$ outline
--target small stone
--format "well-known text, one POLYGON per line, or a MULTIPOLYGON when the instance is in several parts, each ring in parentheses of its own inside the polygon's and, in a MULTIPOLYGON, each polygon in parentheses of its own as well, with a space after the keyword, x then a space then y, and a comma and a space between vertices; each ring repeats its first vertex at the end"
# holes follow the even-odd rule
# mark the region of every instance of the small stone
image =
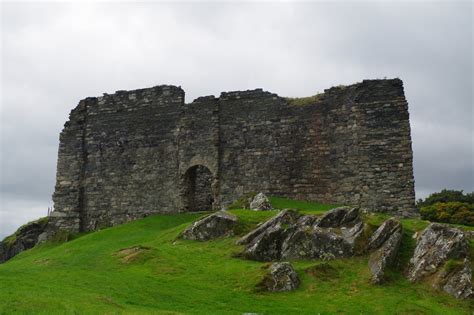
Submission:
POLYGON ((289 262, 278 262, 272 264, 269 268, 269 272, 265 276, 263 280, 258 284, 258 287, 271 292, 276 292, 291 291, 297 289, 300 283, 298 275, 289 262))
POLYGON ((264 193, 258 193, 253 199, 250 204, 250 209, 253 210, 271 210, 272 208, 272 206, 269 199, 268 198, 264 193))

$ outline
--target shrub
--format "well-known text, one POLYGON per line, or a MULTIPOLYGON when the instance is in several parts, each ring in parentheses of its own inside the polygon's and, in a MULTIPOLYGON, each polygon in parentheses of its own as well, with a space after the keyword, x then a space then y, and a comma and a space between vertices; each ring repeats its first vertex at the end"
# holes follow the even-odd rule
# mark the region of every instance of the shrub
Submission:
POLYGON ((451 202, 461 202, 470 204, 474 204, 474 192, 464 194, 462 190, 456 191, 458 190, 453 190, 443 189, 441 192, 433 193, 423 200, 419 199, 416 204, 417 208, 420 209, 425 206, 433 205, 440 202, 444 203, 451 202))
POLYGON ((474 226, 474 204, 465 202, 459 202, 456 201, 452 202, 439 202, 429 205, 420 207, 420 213, 423 219, 438 222, 459 224, 468 225, 474 226))

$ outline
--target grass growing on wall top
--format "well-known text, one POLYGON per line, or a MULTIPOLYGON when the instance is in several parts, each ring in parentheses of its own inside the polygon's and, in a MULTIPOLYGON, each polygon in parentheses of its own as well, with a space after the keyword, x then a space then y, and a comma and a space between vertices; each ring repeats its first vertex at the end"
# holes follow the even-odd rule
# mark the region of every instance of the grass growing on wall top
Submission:
POLYGON ((318 93, 318 94, 307 97, 301 97, 297 98, 289 97, 285 97, 285 99, 288 103, 289 105, 302 106, 307 105, 311 105, 320 102, 324 97, 324 93, 318 93))
MULTIPOLYGON (((411 284, 398 272, 390 272, 390 282, 382 286, 371 285, 366 256, 324 262, 314 261, 299 261, 293 263, 302 281, 301 287, 296 291, 287 293, 258 293, 254 288, 263 275, 266 264, 232 257, 243 248, 234 244, 237 237, 204 242, 176 240, 176 236, 188 225, 203 214, 180 214, 176 215, 158 215, 82 236, 69 242, 61 244, 45 244, 22 253, 8 262, 0 265, 0 313, 78 313, 229 314, 256 313, 269 314, 469 314, 472 306, 469 302, 458 301, 447 295, 434 292, 423 284, 411 284)), ((240 233, 245 233, 261 222, 276 214, 277 211, 230 210, 239 217, 240 233)), ((289 208, 299 208, 305 212, 320 214, 331 206, 313 203, 295 202, 281 198, 271 198, 274 206, 289 208)), ((403 220, 407 235, 426 226, 427 222, 416 220, 403 220)), ((384 221, 384 216, 374 215, 367 218, 372 224, 377 225, 384 221)))

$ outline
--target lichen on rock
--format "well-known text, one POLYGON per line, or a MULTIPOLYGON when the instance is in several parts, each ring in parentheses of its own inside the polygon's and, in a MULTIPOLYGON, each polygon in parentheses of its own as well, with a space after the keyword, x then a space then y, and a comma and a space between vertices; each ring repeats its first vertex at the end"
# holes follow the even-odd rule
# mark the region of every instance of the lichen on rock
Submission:
POLYGON ((433 286, 441 289, 457 298, 465 298, 472 297, 473 293, 472 288, 472 272, 469 261, 469 244, 467 236, 462 230, 444 224, 432 223, 420 234, 413 256, 410 261, 410 266, 408 274, 408 279, 413 282, 424 280, 430 278, 433 286), (449 265, 453 261, 463 261, 463 268, 454 268, 455 270, 450 270, 449 265))
POLYGON ((367 247, 370 250, 374 250, 369 257, 369 267, 372 274, 372 283, 379 284, 383 282, 386 268, 393 264, 398 253, 403 235, 403 229, 401 223, 397 220, 393 218, 390 218, 381 225, 374 233, 370 239, 367 247))
POLYGON ((297 289, 300 283, 298 275, 289 262, 279 262, 271 264, 268 269, 268 273, 264 277, 262 281, 256 287, 267 291, 276 292, 291 291, 297 289))
POLYGON ((269 199, 264 193, 260 192, 253 199, 250 203, 250 209, 259 211, 264 210, 269 210, 273 209, 272 205, 269 199))
POLYGON ((189 240, 194 240, 205 241, 213 239, 220 237, 224 237, 233 235, 233 230, 237 222, 237 217, 226 211, 218 211, 195 222, 184 230, 180 235, 181 238, 189 240))

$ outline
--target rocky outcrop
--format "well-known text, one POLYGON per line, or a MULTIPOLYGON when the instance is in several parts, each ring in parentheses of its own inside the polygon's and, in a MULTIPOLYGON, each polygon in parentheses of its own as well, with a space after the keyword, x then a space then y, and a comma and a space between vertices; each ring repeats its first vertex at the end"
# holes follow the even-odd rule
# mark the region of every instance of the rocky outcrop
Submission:
POLYGON ((262 281, 257 285, 258 288, 269 291, 274 292, 290 291, 294 290, 299 286, 300 282, 298 275, 295 271, 290 263, 286 262, 280 262, 274 263, 269 267, 268 273, 264 277, 262 281))
POLYGON ((472 286, 472 272, 468 258, 463 261, 461 265, 460 263, 458 268, 451 268, 454 270, 444 269, 440 277, 443 290, 456 298, 461 299, 465 299, 474 297, 474 294, 472 286))
POLYGON ((239 240, 238 244, 246 245, 243 256, 249 259, 260 261, 272 261, 284 259, 309 259, 313 258, 328 259, 339 257, 348 257, 354 255, 356 243, 362 233, 364 226, 357 209, 343 208, 337 208, 330 211, 320 218, 313 216, 304 216, 293 210, 285 210, 239 240))
POLYGON ((316 258, 325 260, 340 257, 349 257, 353 255, 354 251, 353 245, 341 235, 326 229, 316 227, 312 229, 303 228, 298 229, 287 237, 282 244, 280 259, 311 259, 316 258))
POLYGON ((229 236, 233 235, 233 229, 237 221, 237 217, 233 215, 226 211, 219 211, 195 222, 184 230, 181 234, 180 237, 184 239, 191 240, 195 240, 204 241, 221 237, 229 236))
POLYGON ((369 240, 367 248, 370 250, 374 250, 369 257, 369 267, 372 274, 372 283, 379 284, 383 282, 385 270, 388 266, 392 265, 398 253, 402 239, 403 231, 402 225, 398 220, 391 218, 383 223, 374 233, 369 240))
POLYGON ((280 212, 275 216, 267 221, 258 226, 258 227, 241 238, 237 242, 238 245, 245 245, 249 243, 260 235, 264 233, 265 231, 271 227, 279 227, 282 225, 293 225, 298 222, 301 216, 296 210, 292 209, 285 209, 280 212))
POLYGON ((328 212, 317 222, 316 226, 324 228, 333 227, 340 227, 349 224, 353 223, 356 221, 360 222, 359 209, 357 208, 339 207, 333 209, 328 212))
POLYGON ((431 223, 423 232, 420 236, 412 258, 410 261, 410 267, 408 277, 410 281, 416 281, 435 273, 448 259, 462 259, 468 256, 468 243, 464 234, 461 230, 437 223, 431 223))
POLYGON ((468 261, 469 249, 468 240, 464 232, 459 229, 442 224, 432 223, 419 236, 417 245, 410 263, 408 278, 411 282, 423 280, 431 276, 433 285, 442 289, 458 298, 464 298, 472 296, 471 269, 468 261), (462 268, 452 268, 453 265, 459 264, 460 261, 464 261, 462 268))
POLYGON ((272 208, 271 202, 270 201, 267 196, 263 193, 258 193, 253 199, 250 203, 250 209, 253 210, 271 210, 272 208))
POLYGON ((10 259, 18 254, 23 251, 31 248, 41 241, 42 241, 45 236, 45 230, 48 222, 48 218, 46 217, 26 224, 22 226, 13 234, 5 238, 0 244, 0 264, 10 259))

